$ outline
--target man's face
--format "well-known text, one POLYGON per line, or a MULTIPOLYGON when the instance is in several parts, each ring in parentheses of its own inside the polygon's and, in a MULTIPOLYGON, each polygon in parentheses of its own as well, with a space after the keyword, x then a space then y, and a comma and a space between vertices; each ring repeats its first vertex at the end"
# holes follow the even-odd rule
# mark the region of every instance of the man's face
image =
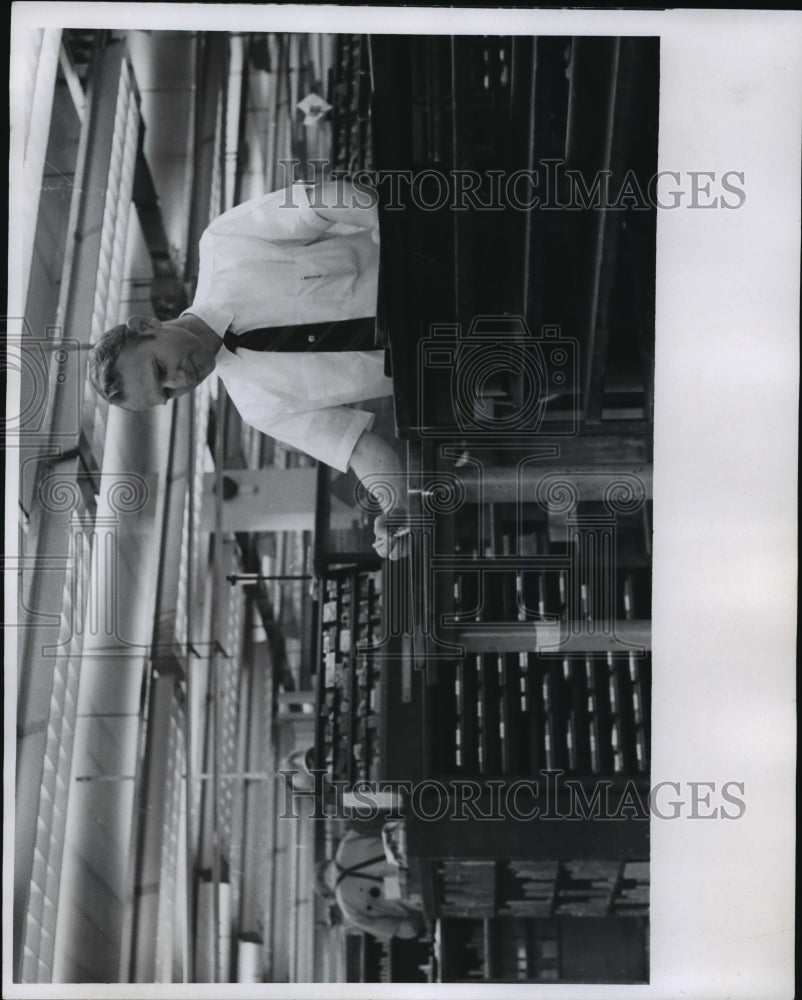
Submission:
POLYGON ((213 371, 215 362, 215 353, 208 341, 184 327, 170 323, 161 324, 155 319, 131 321, 129 325, 140 332, 140 338, 127 346, 120 352, 115 367, 123 388, 123 407, 130 410, 143 410, 166 403, 172 399, 190 392, 213 371))

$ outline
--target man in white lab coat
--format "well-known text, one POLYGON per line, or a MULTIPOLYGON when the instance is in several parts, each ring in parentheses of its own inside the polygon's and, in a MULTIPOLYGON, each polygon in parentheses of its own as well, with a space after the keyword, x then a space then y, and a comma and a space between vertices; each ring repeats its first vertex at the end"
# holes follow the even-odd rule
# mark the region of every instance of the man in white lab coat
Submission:
MULTIPOLYGON (((219 376, 243 419, 257 429, 343 472, 350 468, 370 487, 385 474, 396 475, 401 467, 393 448, 372 431, 373 414, 353 405, 392 393, 392 382, 384 373, 383 352, 372 349, 346 349, 320 330, 349 323, 372 330, 371 317, 375 317, 378 270, 378 217, 367 195, 340 181, 309 188, 301 183, 236 206, 212 222, 201 237, 199 277, 193 304, 175 320, 163 322, 151 317, 134 317, 103 335, 89 353, 89 376, 93 386, 108 402, 133 410, 149 409, 191 391, 214 371, 219 376), (248 333, 276 327, 286 346, 254 349, 248 345, 248 333), (298 347, 298 332, 305 343, 298 347)), ((377 523, 377 550, 385 556, 393 549, 381 517, 377 523)), ((387 497, 387 491, 375 491, 378 500, 387 497)))

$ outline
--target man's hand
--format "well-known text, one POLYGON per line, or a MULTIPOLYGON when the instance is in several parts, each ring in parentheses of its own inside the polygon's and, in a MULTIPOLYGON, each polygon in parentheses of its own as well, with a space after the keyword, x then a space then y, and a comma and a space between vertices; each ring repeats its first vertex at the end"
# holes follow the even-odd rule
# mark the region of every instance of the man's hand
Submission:
POLYGON ((374 528, 375 540, 373 546, 377 553, 383 558, 388 558, 392 561, 397 561, 409 552, 409 526, 401 525, 389 529, 387 525, 387 519, 385 514, 379 514, 374 522, 374 528))
POLYGON ((351 454, 350 467, 383 509, 374 522, 374 549, 383 558, 388 558, 394 561, 405 555, 409 548, 408 527, 404 522, 403 498, 397 495, 403 481, 401 464, 393 449, 384 441, 370 431, 364 431, 351 454), (392 527, 388 530, 387 519, 390 513, 392 527))

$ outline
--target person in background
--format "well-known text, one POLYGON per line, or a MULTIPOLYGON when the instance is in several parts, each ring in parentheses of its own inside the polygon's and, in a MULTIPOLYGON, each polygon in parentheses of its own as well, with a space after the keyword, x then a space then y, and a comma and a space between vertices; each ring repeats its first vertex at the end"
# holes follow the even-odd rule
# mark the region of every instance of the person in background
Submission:
POLYGON ((422 908, 417 902, 394 897, 389 890, 389 885, 398 880, 399 868, 388 862, 381 836, 349 830, 341 840, 333 859, 322 863, 317 872, 317 886, 319 894, 330 903, 336 903, 346 925, 385 940, 395 937, 413 939, 422 935, 425 930, 422 908))

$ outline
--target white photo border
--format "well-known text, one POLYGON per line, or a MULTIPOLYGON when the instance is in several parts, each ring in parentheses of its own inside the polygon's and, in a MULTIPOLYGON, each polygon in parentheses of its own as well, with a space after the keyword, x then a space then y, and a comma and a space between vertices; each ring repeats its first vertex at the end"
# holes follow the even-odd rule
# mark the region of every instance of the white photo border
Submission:
MULTIPOLYGON (((736 210, 659 210, 657 227, 652 781, 743 782, 746 812, 739 820, 652 820, 650 985, 639 986, 440 986, 437 997, 551 996, 659 998, 784 998, 793 996, 794 956, 796 522, 800 237, 800 148, 802 136, 802 14, 783 11, 647 11, 527 10, 194 4, 16 3, 12 30, 30 26, 427 33, 653 35, 661 37, 659 170, 744 173, 745 202, 736 210)), ((323 997, 429 997, 432 986, 281 984, 259 986, 22 986, 11 984, 11 905, 4 906, 3 995, 10 997, 199 997, 240 996, 323 997)), ((6 678, 5 894, 12 893, 15 670, 6 678)), ((19 315, 21 278, 13 256, 19 160, 12 106, 8 314, 19 315)), ((6 552, 13 557, 17 534, 15 454, 8 451, 6 552)), ((14 630, 6 630, 6 663, 16 662, 14 630)), ((16 388, 8 384, 9 408, 16 388)))

